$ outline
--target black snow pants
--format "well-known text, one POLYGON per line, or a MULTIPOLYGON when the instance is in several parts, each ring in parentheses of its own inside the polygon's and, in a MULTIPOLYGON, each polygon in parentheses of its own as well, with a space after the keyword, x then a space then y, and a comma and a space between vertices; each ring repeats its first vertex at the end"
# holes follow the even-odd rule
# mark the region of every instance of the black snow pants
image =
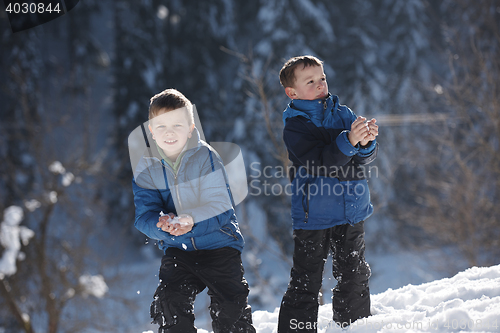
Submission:
POLYGON ((209 307, 214 333, 256 333, 252 323, 251 308, 247 302, 249 290, 248 284, 243 276, 244 272, 240 252, 232 248, 224 248, 213 250, 185 251, 174 248, 168 248, 162 259, 159 276, 160 282, 151 305, 151 315, 153 322, 159 324, 159 333, 186 333, 197 332, 194 322, 195 317, 193 311, 195 297, 207 287, 211 302, 209 307))
POLYGON ((346 327, 357 319, 370 316, 370 299, 368 281, 371 274, 369 266, 365 260, 364 221, 353 225, 346 224, 323 230, 294 230, 294 249, 293 264, 289 286, 282 300, 278 323, 278 333, 301 332, 317 332, 318 305, 318 298, 322 283, 323 270, 329 251, 332 250, 333 268, 333 275, 339 284, 333 289, 333 320, 338 326, 346 327))

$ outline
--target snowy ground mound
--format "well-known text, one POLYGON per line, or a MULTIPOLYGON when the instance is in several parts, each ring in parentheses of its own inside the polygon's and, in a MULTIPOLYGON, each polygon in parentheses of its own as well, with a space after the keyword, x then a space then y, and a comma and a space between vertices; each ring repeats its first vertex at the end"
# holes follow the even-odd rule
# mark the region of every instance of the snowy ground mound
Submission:
MULTIPOLYGON (((389 289, 383 293, 372 295, 371 317, 354 322, 346 331, 364 332, 456 332, 463 331, 486 332, 500 332, 500 265, 486 268, 471 268, 452 277, 419 285, 409 285, 395 290, 389 289)), ((274 333, 276 330, 279 308, 273 312, 257 311, 253 314, 254 323, 258 333, 274 333)), ((331 321, 331 304, 327 304, 320 307, 319 313, 318 332, 325 333, 343 331, 331 321)))
MULTIPOLYGON (((480 268, 475 267, 459 273, 453 277, 434 281, 418 285, 408 285, 398 289, 390 289, 379 294, 372 295, 371 317, 357 321, 343 331, 364 333, 385 332, 428 332, 432 333, 449 332, 500 332, 500 265, 490 267, 480 268)), ((277 333, 278 307, 274 312, 256 311, 253 314, 254 325, 259 333, 277 333)), ((318 333, 343 332, 331 320, 332 315, 331 304, 320 306, 319 312, 318 333)), ((199 328, 198 333, 208 333, 209 331, 199 328)), ((153 331, 145 331, 142 333, 153 333, 153 331)), ((301 324, 295 323, 297 329, 301 324)))

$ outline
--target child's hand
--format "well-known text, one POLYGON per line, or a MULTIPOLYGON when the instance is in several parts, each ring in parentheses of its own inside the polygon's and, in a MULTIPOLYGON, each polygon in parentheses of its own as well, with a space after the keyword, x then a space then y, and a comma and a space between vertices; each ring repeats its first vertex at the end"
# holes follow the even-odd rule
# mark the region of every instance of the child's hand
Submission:
POLYGON ((367 118, 359 116, 352 124, 351 126, 351 130, 348 136, 349 140, 353 147, 354 146, 355 146, 368 135, 369 129, 369 125, 365 123, 366 119, 367 118))
POLYGON ((179 236, 191 231, 194 225, 194 221, 192 217, 189 215, 185 214, 181 214, 176 220, 170 222, 171 225, 173 225, 173 230, 169 232, 171 235, 175 236, 179 236))
POLYGON ((161 215, 159 218, 159 221, 156 226, 164 231, 168 232, 170 222, 175 216, 176 215, 172 213, 168 213, 168 214, 161 215))
POLYGON ((169 215, 160 216, 159 221, 157 224, 157 227, 164 231, 169 233, 174 236, 179 236, 184 234, 190 231, 194 225, 194 222, 192 217, 186 214, 177 217, 172 213, 167 214, 169 215))
POLYGON ((372 119, 366 123, 368 126, 369 130, 366 136, 361 140, 359 141, 360 145, 364 146, 368 145, 368 143, 374 140, 375 140, 376 136, 378 136, 378 125, 374 124, 376 123, 376 119, 374 118, 372 119))

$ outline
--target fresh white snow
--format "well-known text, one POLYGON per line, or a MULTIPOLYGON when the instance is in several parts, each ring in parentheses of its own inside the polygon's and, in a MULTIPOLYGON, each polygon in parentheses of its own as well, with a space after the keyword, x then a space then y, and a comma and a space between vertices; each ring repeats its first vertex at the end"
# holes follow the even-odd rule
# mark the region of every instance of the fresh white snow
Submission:
MULTIPOLYGON (((451 278, 446 278, 418 285, 409 285, 396 289, 389 289, 381 293, 372 295, 371 317, 358 320, 343 330, 335 325, 331 320, 332 311, 331 304, 322 305, 319 310, 318 333, 348 331, 364 333, 386 332, 500 332, 500 265, 489 267, 474 267, 459 273, 451 278)), ((278 307, 273 312, 263 311, 255 311, 253 315, 254 325, 259 333, 273 333, 277 332, 278 307)), ((199 333, 209 333, 200 328, 199 333)), ((301 323, 292 323, 297 326, 301 323)))
MULTIPOLYGON (((408 285, 398 289, 390 289, 386 291, 372 296, 371 317, 354 322, 345 331, 368 333, 377 332, 457 332, 461 331, 474 332, 500 332, 500 265, 484 268, 474 267, 459 273, 453 277, 434 281, 418 285, 408 285)), ((273 312, 259 311, 254 312, 253 318, 258 333, 275 333, 279 309, 273 312)), ((330 303, 319 307, 318 333, 323 333, 343 331, 331 321, 332 312, 330 303)))
MULTIPOLYGON (((73 173, 67 171, 60 161, 54 161, 49 165, 48 169, 53 173, 62 175, 62 182, 63 186, 67 187, 71 185, 75 179, 75 177, 73 173)), ((56 203, 57 201, 57 195, 54 191, 50 193, 51 198, 50 199, 52 203, 56 203), (53 200, 53 195, 55 195, 55 200, 53 200)))
POLYGON ((26 246, 30 239, 34 236, 34 232, 26 227, 20 225, 24 216, 22 208, 17 206, 11 206, 5 209, 3 220, 0 224, 0 248, 4 249, 1 257, 0 258, 0 279, 2 279, 6 276, 14 275, 17 271, 16 261, 24 259, 24 254, 21 250, 21 243, 26 246))
POLYGON ((79 277, 79 283, 83 290, 82 293, 84 297, 88 297, 90 295, 94 296, 98 298, 103 298, 109 289, 102 275, 92 275, 86 274, 79 277))

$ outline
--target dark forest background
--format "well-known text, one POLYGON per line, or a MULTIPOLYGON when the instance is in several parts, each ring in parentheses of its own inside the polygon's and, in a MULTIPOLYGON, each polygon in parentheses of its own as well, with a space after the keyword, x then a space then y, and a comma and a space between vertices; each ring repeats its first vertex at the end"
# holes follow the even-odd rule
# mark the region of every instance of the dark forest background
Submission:
MULTIPOLYGON (((380 152, 370 179, 375 214, 366 225, 369 250, 386 254, 403 249, 417 252, 437 248, 441 249, 435 265, 451 272, 466 266, 499 264, 500 225, 500 0, 364 0, 342 1, 320 0, 284 0, 250 1, 224 0, 197 1, 119 0, 107 1, 85 0, 61 18, 29 30, 12 34, 5 11, 0 12, 0 213, 13 205, 23 208, 23 225, 36 233, 22 248, 23 256, 18 262, 16 274, 0 276, 0 332, 41 332, 120 331, 120 319, 109 315, 107 308, 119 308, 125 318, 137 302, 132 298, 111 291, 104 299, 90 296, 80 280, 85 274, 104 275, 109 287, 125 286, 142 275, 123 272, 123 267, 161 253, 133 227, 134 213, 131 185, 132 176, 127 143, 128 134, 147 119, 149 97, 166 88, 178 88, 196 105, 207 141, 233 142, 241 147, 249 180, 285 186, 288 178, 278 175, 268 178, 254 167, 277 169, 288 165, 281 137, 281 114, 288 101, 279 84, 278 72, 286 58, 310 53, 324 60, 330 91, 357 114, 377 118, 380 128, 380 152)), ((282 193, 256 195, 255 188, 236 209, 247 243, 244 256, 246 269, 254 286, 274 288, 270 274, 260 269, 262 256, 280 262, 289 262, 292 246, 289 197, 282 193)), ((258 309, 266 300, 257 296, 252 301, 258 309)))

